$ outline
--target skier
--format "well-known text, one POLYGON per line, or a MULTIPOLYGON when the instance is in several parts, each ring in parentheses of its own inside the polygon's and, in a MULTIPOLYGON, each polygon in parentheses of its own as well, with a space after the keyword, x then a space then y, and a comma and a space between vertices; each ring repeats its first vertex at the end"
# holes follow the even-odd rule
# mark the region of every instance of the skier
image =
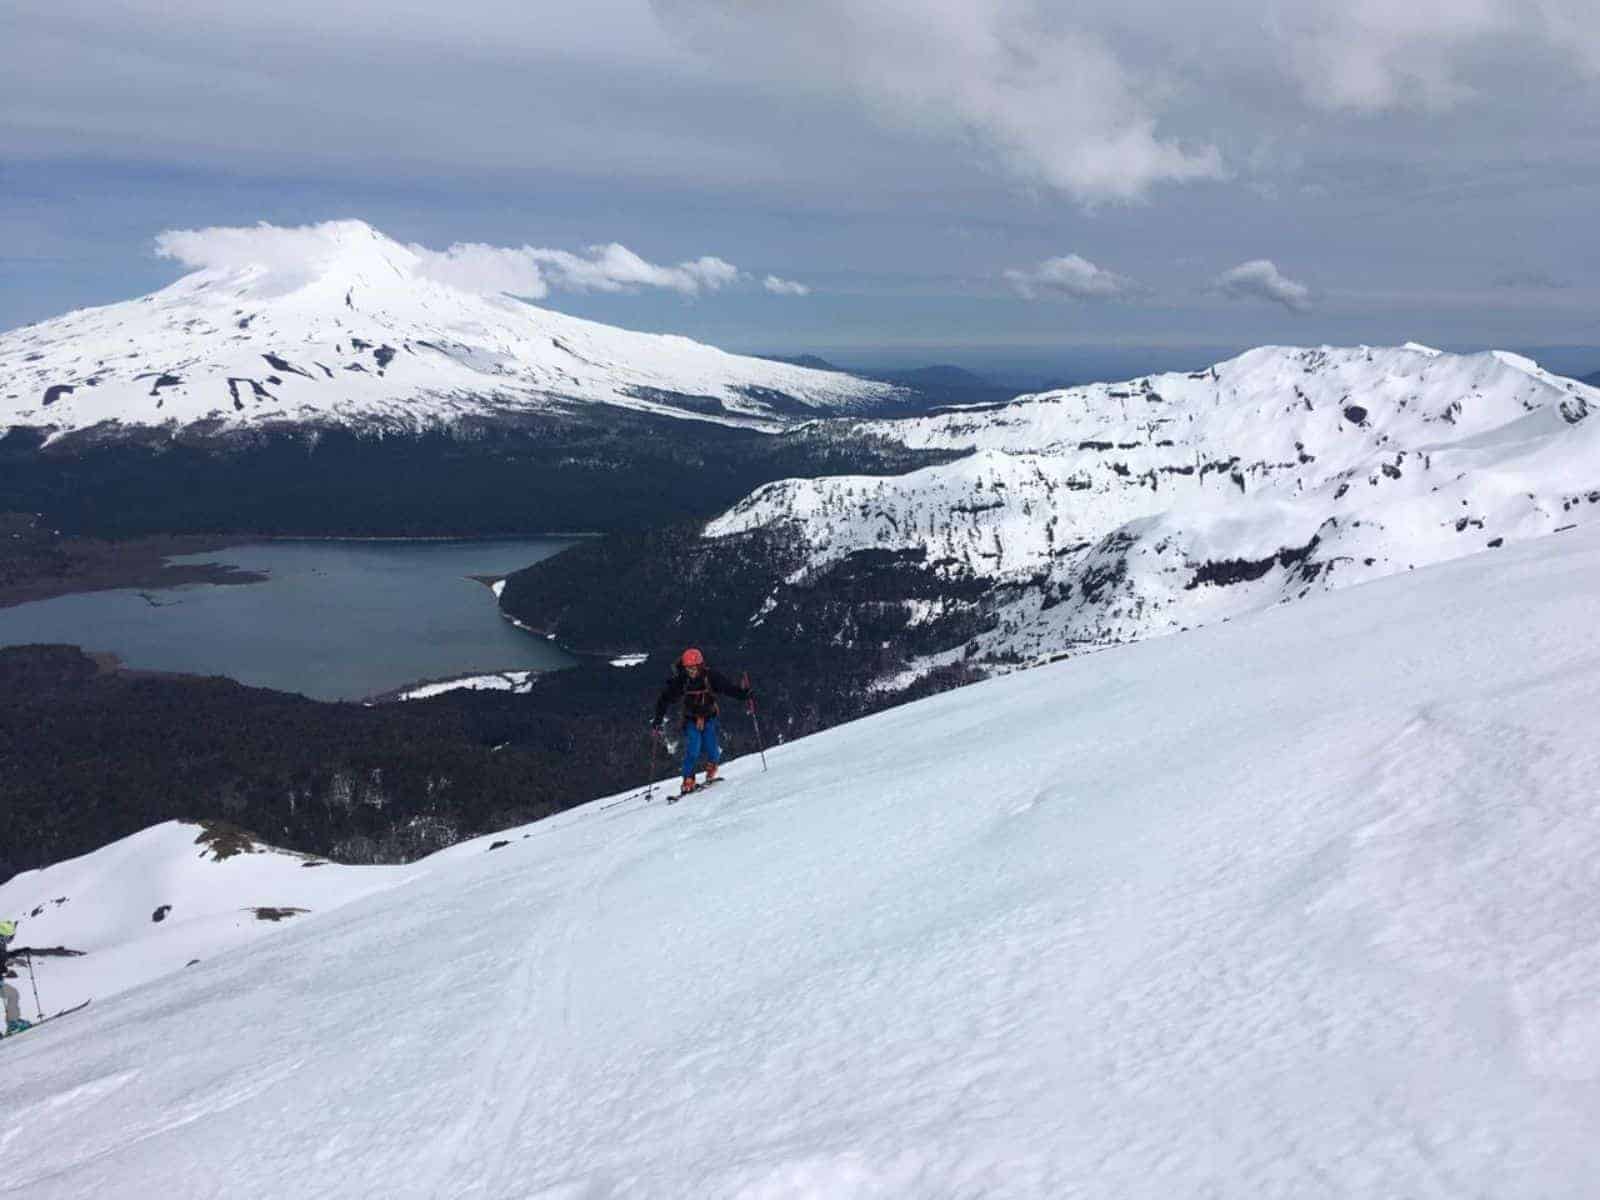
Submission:
POLYGON ((0 999, 3 999, 4 1025, 0 1027, 0 1037, 31 1028, 30 1023, 22 1020, 20 1008, 20 995, 17 989, 7 982, 7 949, 16 931, 16 924, 8 919, 0 920, 0 999))
POLYGON ((722 751, 718 739, 718 694, 748 702, 753 694, 749 688, 737 685, 707 665, 701 650, 692 647, 683 651, 657 701, 655 714, 650 723, 654 735, 660 735, 667 709, 675 699, 682 697, 684 742, 681 795, 687 795, 696 789, 695 774, 702 752, 706 760, 705 779, 707 786, 716 780, 722 751))

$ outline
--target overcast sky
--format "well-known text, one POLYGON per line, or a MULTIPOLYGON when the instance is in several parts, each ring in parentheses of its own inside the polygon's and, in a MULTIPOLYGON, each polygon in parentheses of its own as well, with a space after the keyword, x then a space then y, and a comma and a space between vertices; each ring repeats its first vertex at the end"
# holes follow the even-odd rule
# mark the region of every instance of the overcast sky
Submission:
POLYGON ((632 327, 678 331, 744 351, 819 352, 852 361, 1043 362, 1092 352, 1181 360, 1199 346, 1417 340, 1450 347, 1600 346, 1600 21, 1595 0, 962 0, 453 0, 9 0, 0 44, 0 328, 151 291, 187 269, 162 232, 361 218, 482 287, 495 280, 553 307, 632 327))

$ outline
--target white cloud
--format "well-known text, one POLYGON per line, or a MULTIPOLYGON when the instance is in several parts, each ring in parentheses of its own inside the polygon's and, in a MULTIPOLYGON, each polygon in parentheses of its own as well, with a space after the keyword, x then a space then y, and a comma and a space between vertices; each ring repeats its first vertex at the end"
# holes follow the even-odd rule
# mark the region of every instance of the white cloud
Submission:
POLYGON ((1520 44, 1552 51, 1580 71, 1600 75, 1600 27, 1593 0, 1339 0, 1278 0, 1268 27, 1288 52, 1288 61, 1306 99, 1320 108, 1371 113, 1400 109, 1440 112, 1454 108, 1485 91, 1504 91, 1520 71, 1506 62, 1520 44))
POLYGON ((417 270, 424 277, 467 291, 485 294, 508 294, 537 300, 548 295, 550 284, 530 248, 497 247, 480 243, 455 243, 443 252, 430 250, 414 244, 408 247, 419 259, 417 270))
POLYGON ((194 269, 235 270, 254 267, 285 276, 311 276, 340 255, 348 235, 366 227, 359 222, 332 221, 310 226, 281 227, 263 223, 248 227, 213 227, 201 229, 168 230, 156 235, 155 244, 156 253, 194 269))
POLYGON ((542 269, 552 286, 573 291, 621 292, 644 287, 662 288, 693 296, 702 291, 715 291, 738 281, 740 273, 735 266, 716 256, 705 256, 669 267, 651 263, 621 244, 610 243, 591 247, 585 256, 565 251, 524 247, 521 252, 542 269))
POLYGON ((1143 294, 1146 290, 1131 279, 1104 269, 1076 254, 1048 258, 1035 267, 1027 269, 1007 269, 1003 276, 1019 294, 1027 298, 1060 297, 1081 300, 1107 300, 1128 299, 1143 294))
POLYGON ((776 295, 803 296, 809 295, 811 290, 809 286, 799 282, 785 279, 769 273, 763 280, 763 286, 769 292, 776 295))
POLYGON ((1020 0, 815 0, 800 5, 783 0, 653 0, 663 23, 722 62, 758 63, 763 77, 806 90, 840 90, 855 97, 881 124, 967 140, 1017 178, 1056 189, 1085 202, 1136 199, 1157 183, 1217 177, 1223 173, 1219 153, 1210 145, 1187 145, 1157 130, 1157 116, 1149 102, 1155 71, 1138 78, 1112 50, 1109 40, 1085 22, 1068 26, 1040 6, 1020 0))
POLYGON ((1278 303, 1295 312, 1306 312, 1311 306, 1312 294, 1310 288, 1283 275, 1271 260, 1259 259, 1246 262, 1223 273, 1211 284, 1214 291, 1233 299, 1262 299, 1278 303))
POLYGON ((157 253, 195 269, 235 270, 254 267, 270 272, 288 287, 317 276, 334 262, 384 262, 390 268, 472 292, 543 298, 552 290, 620 292, 653 287, 692 296, 734 285, 744 278, 737 266, 711 254, 669 266, 655 264, 616 242, 589 247, 585 253, 529 246, 501 247, 478 243, 456 243, 441 252, 416 244, 400 245, 360 221, 349 220, 294 227, 268 225, 164 231, 155 240, 157 253))
POLYGON ((1401 107, 1444 112, 1473 94, 1462 74, 1467 48, 1474 42, 1515 32, 1516 8, 1527 8, 1527 0, 1408 0, 1400 5, 1381 0, 1304 0, 1278 6, 1279 34, 1289 50, 1289 61, 1307 100, 1320 108, 1374 113, 1401 107))

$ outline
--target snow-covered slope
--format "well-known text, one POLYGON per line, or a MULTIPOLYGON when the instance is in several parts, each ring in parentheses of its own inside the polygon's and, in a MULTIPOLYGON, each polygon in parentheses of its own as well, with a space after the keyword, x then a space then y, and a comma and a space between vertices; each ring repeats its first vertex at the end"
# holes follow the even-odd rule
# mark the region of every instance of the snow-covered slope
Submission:
MULTIPOLYGON (((1494 547, 1600 517, 1600 391, 1548 374, 1526 359, 1501 353, 1459 356, 1408 346, 1390 349, 1258 349, 1202 372, 1160 376, 1023 397, 1011 403, 862 427, 918 448, 973 450, 969 458, 898 477, 789 480, 764 487, 707 527, 713 539, 761 527, 787 526, 805 543, 811 576, 864 549, 910 552, 941 578, 991 582, 992 630, 929 661, 1027 659, 1079 645, 1128 640, 1228 617, 1257 607, 1494 547)), ((899 599, 912 625, 938 615, 936 600, 899 599)), ((775 602, 797 577, 774 584, 775 602)))
POLYGON ((685 338, 631 332, 545 310, 505 297, 469 293, 422 275, 416 253, 356 220, 320 226, 330 250, 325 259, 289 270, 266 266, 198 271, 142 299, 80 311, 0 335, 0 432, 12 425, 51 428, 54 437, 111 422, 127 427, 199 428, 212 432, 287 423, 407 431, 450 425, 468 416, 512 416, 572 402, 600 403, 671 415, 776 429, 797 415, 869 410, 905 395, 903 389, 842 374, 730 354, 685 338))
POLYGON ((1594 786, 1600 755, 1581 718, 1600 706, 1600 533, 1580 530, 961 689, 770 751, 771 773, 740 759, 721 788, 679 805, 590 806, 531 828, 499 850, 461 846, 417 866, 402 887, 288 922, 275 934, 0 1046, 0 1195, 306 1197, 953 1197, 1398 1196, 1589 1197, 1600 1174, 1600 877, 1594 786))
MULTIPOLYGON (((414 867, 353 867, 262 846, 233 832, 175 821, 147 829, 82 857, 18 875, 0 886, 0 913, 18 922, 16 945, 75 953, 38 959, 36 966, 44 1008, 51 1013, 93 998, 105 999, 356 899, 403 883, 414 867)), ((26 981, 24 1015, 31 1019, 38 1013, 26 981)))

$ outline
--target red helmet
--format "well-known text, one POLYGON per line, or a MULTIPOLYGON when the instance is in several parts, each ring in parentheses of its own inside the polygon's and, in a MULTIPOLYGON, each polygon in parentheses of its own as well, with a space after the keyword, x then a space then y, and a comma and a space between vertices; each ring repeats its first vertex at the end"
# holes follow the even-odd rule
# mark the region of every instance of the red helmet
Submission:
POLYGON ((705 661, 702 652, 696 648, 691 647, 683 651, 679 661, 683 667, 698 666, 703 666, 705 661))

